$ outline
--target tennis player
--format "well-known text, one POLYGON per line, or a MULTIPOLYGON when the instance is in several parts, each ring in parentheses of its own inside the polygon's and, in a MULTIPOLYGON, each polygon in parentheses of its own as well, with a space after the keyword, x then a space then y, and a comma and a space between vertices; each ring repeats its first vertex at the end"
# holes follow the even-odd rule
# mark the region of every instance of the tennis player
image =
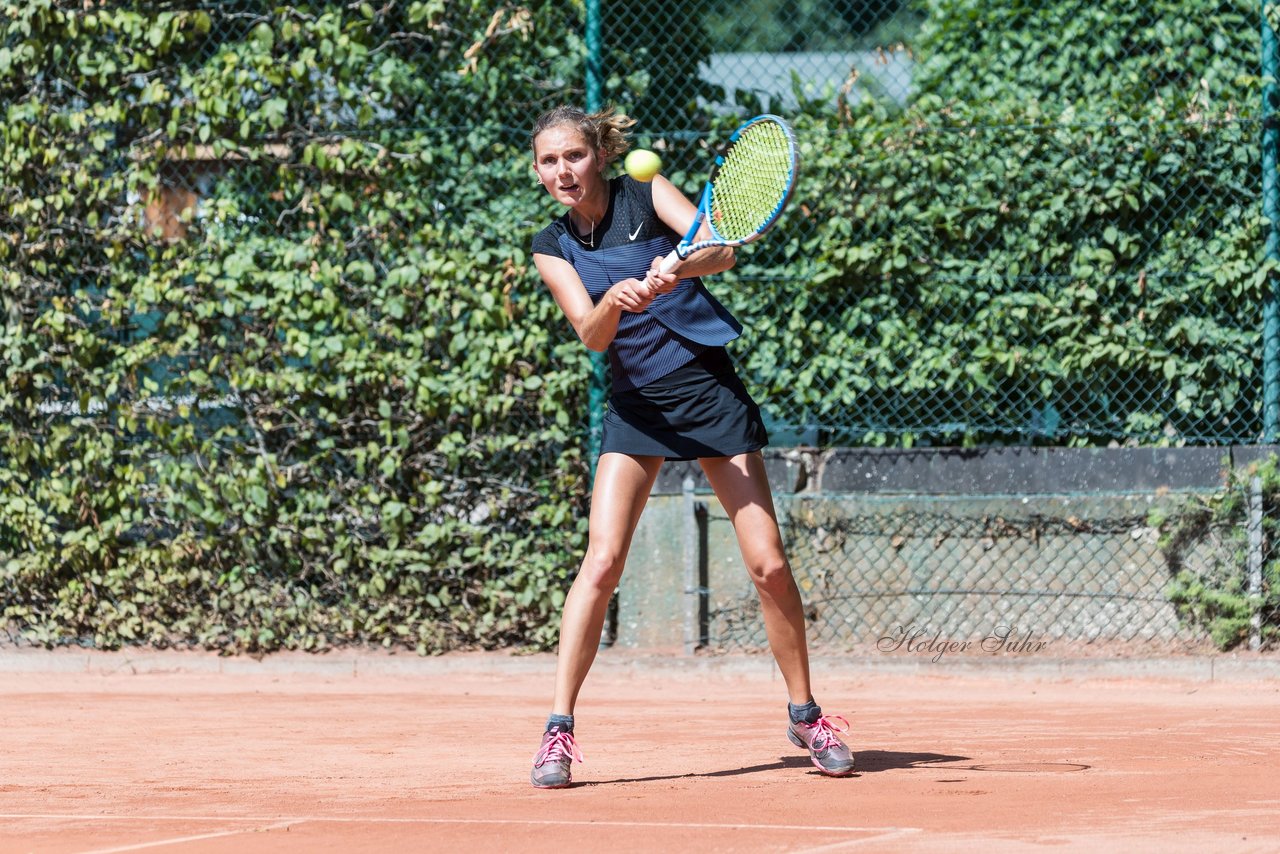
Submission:
POLYGON ((530 776, 535 788, 562 788, 570 785, 572 761, 583 761, 574 733, 573 708, 598 648, 608 603, 619 581, 634 531, 663 461, 697 460, 734 526, 747 569, 759 595, 768 640, 789 694, 789 740, 809 751, 811 761, 824 775, 845 776, 854 773, 852 753, 836 733, 848 730, 845 718, 824 715, 812 696, 802 601, 785 554, 760 451, 768 442, 760 411, 740 380, 725 349, 743 328, 706 288, 701 277, 729 270, 736 263, 732 248, 716 247, 693 253, 668 274, 657 268, 692 222, 697 208, 661 174, 645 183, 624 175, 608 179, 605 170, 630 147, 625 132, 635 121, 612 110, 591 114, 563 105, 538 117, 530 137, 537 180, 567 211, 535 235, 531 249, 538 272, 580 339, 591 350, 608 352, 613 382, 591 501, 587 551, 563 608, 553 706, 530 776))

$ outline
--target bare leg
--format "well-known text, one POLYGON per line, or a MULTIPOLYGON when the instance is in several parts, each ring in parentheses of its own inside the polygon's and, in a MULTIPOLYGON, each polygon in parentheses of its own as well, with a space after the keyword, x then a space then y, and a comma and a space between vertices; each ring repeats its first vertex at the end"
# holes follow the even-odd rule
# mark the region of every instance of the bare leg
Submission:
POLYGON ((639 457, 610 453, 601 456, 598 463, 590 511, 588 548, 578 575, 572 585, 564 606, 560 632, 553 714, 572 715, 582 685, 597 653, 608 603, 621 576, 634 532, 663 460, 659 457, 639 457))
POLYGON ((771 649, 785 682, 791 704, 802 705, 812 699, 803 603, 786 557, 761 453, 756 452, 729 458, 708 458, 699 461, 711 485, 733 524, 747 569, 759 595, 767 635, 771 649))

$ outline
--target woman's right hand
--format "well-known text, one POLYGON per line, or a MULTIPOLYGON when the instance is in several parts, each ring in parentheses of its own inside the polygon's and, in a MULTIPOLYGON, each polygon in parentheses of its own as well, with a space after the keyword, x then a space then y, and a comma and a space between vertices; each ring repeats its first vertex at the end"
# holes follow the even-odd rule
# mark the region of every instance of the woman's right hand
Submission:
POLYGON ((679 272, 680 262, 670 271, 661 273, 661 265, 664 260, 663 256, 657 256, 653 260, 644 280, 649 289, 655 296, 673 291, 679 285, 681 278, 679 272))

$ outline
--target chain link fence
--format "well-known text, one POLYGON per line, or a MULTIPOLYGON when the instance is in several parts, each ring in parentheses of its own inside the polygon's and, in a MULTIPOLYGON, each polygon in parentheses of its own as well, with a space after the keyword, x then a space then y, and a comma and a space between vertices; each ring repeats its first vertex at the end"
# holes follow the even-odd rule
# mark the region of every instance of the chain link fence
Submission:
MULTIPOLYGON (((818 650, 907 656, 965 654, 1150 655, 1275 649, 1280 630, 1280 563, 1277 559, 1280 489, 1275 448, 1236 447, 1223 459, 1215 449, 1053 449, 771 452, 767 458, 786 551, 803 600, 810 641, 818 650)), ((745 569, 732 523, 693 464, 677 464, 661 476, 633 544, 633 559, 621 583, 613 641, 627 648, 666 645, 683 635, 685 652, 759 652, 769 648, 756 591, 745 569)))
MULTIPOLYGON (((1264 435, 1263 290, 1224 284, 1235 272, 1253 282, 1263 269, 1261 91, 1246 82, 1261 64, 1259 9, 1246 3, 1207 4, 1197 32, 1184 11, 1160 4, 998 4, 833 1, 754 5, 736 17, 714 2, 696 38, 678 25, 663 30, 687 64, 663 84, 642 55, 620 58, 617 79, 643 92, 635 111, 668 158, 694 175, 703 133, 689 103, 718 117, 773 111, 789 116, 821 104, 836 114, 875 102, 878 110, 849 124, 804 126, 801 153, 818 177, 802 186, 782 226, 803 248, 770 242, 745 249, 727 300, 740 317, 780 317, 775 325, 750 324, 740 348, 751 388, 759 389, 775 445, 1251 444, 1264 435), (899 109, 934 104, 903 125, 899 109), (900 215, 906 209, 928 223, 918 229, 900 215), (1175 51, 1186 61, 1167 67, 1159 59, 1175 51), (833 150, 847 168, 829 169, 833 150)), ((778 509, 816 644, 911 653, 1043 651, 1046 647, 1268 648, 1276 628, 1272 496, 1236 483, 1215 497, 1083 495, 1006 498, 782 494, 778 509), (1240 510, 1250 493, 1257 499, 1253 514, 1240 510)), ((710 557, 726 567, 704 591, 705 642, 714 650, 759 650, 766 644, 755 595, 730 545, 710 557)), ((651 25, 644 13, 605 6, 605 28, 631 35, 651 25)), ((727 542, 727 519, 711 516, 709 542, 727 542)))
MULTIPOLYGON (((358 75, 313 71, 315 47, 291 45, 280 60, 289 84, 309 91, 307 116, 282 115, 269 139, 228 143, 214 116, 202 118, 192 145, 174 147, 131 190, 145 228, 179 240, 193 227, 273 233, 314 223, 303 187, 306 169, 342 161, 378 163, 377 186, 395 192, 425 148, 452 139, 459 168, 468 155, 523 158, 532 115, 559 101, 581 102, 583 77, 598 63, 604 99, 638 118, 636 141, 662 151, 670 175, 692 194, 707 166, 707 152, 742 115, 768 110, 799 119, 806 175, 775 236, 749 249, 717 291, 749 325, 738 351, 751 386, 760 392, 777 444, 1248 443, 1263 437, 1262 319, 1258 284, 1248 285, 1262 256, 1258 10, 1244 3, 1216 3, 1196 32, 1169 17, 1163 4, 1016 4, 981 14, 967 3, 900 0, 760 0, 747 4, 594 3, 602 20, 600 48, 582 44, 582 10, 492 5, 446 26, 431 2, 303 4, 284 11, 250 0, 217 3, 138 3, 140 24, 173 18, 163 59, 178 64, 194 98, 205 77, 293 20, 330 21, 330 51, 359 51, 358 75), (520 93, 480 99, 461 80, 483 72, 485 50, 512 42, 560 43, 528 81, 492 81, 520 93), (957 61, 952 42, 970 37, 974 54, 1004 38, 1000 64, 985 70, 957 61), (870 100, 879 108, 842 123, 837 117, 870 100), (1168 66, 1156 60, 1187 45, 1196 49, 1168 66), (904 121, 903 111, 922 102, 929 110, 904 121)), ((426 175, 443 223, 497 214, 465 176, 437 167, 426 175)), ((165 118, 156 110, 154 128, 100 127, 109 172, 136 170, 147 140, 166 138, 165 118)), ((368 171, 353 165, 346 204, 357 204, 368 171)), ((256 104, 260 72, 249 71, 242 99, 256 104)), ((51 55, 48 76, 83 57, 51 55)), ((131 70, 146 100, 151 72, 131 70)), ((130 51, 111 59, 124 74, 130 51)))
MULTIPOLYGON (((1182 621, 1168 595, 1170 577, 1167 560, 1159 548, 1160 532, 1150 524, 1147 499, 1052 498, 985 500, 936 498, 874 499, 840 496, 815 499, 788 497, 779 504, 790 552, 806 603, 813 643, 830 648, 864 648, 875 642, 885 652, 909 652, 942 634, 945 641, 970 642, 967 652, 999 651, 1002 640, 1027 646, 1022 651, 1041 652, 1050 644, 1130 644, 1141 641, 1165 648, 1203 643, 1206 627, 1182 621)), ((740 589, 736 596, 725 590, 712 611, 711 644, 727 650, 759 648, 765 645, 753 590, 740 589)), ((1215 540, 1189 560, 1203 572, 1224 573, 1229 557, 1215 540)))
MULTIPOLYGON (((603 99, 637 118, 636 143, 660 151, 671 179, 692 194, 705 174, 709 152, 743 116, 771 110, 796 123, 805 166, 798 191, 778 228, 711 287, 749 327, 733 351, 766 412, 774 446, 1254 444, 1266 439, 1263 315, 1272 269, 1264 249, 1261 27, 1257 5, 1227 0, 1189 14, 1172 1, 978 4, 969 0, 775 0, 449 6, 427 0, 289 4, 160 1, 125 4, 132 18, 93 57, 54 45, 41 57, 19 53, 19 30, 0 49, 3 71, 21 67, 45 99, 70 104, 60 123, 92 122, 75 145, 38 163, 7 161, 1 225, 16 259, 39 273, 51 257, 79 272, 30 296, 32 317, 71 293, 93 293, 141 252, 79 241, 49 212, 74 169, 125 193, 102 215, 174 247, 164 263, 253 236, 313 235, 318 243, 346 242, 344 262, 381 279, 398 270, 395 254, 430 246, 433 226, 527 236, 536 225, 503 198, 527 190, 527 129, 536 113, 559 102, 583 103, 593 72, 603 99), (127 121, 104 111, 78 115, 91 98, 67 81, 79 74, 130 81, 127 121), (407 192, 432 200, 432 222, 400 218, 394 202, 407 192), (218 74, 243 66, 235 99, 202 101, 218 74), (523 62, 521 74, 501 74, 491 55, 503 52, 523 62), (305 91, 306 111, 292 110, 280 90, 305 91), (50 225, 39 239, 21 235, 40 216, 50 225), (245 58, 265 47, 275 53, 267 68, 245 58), (316 174, 324 173, 325 197, 310 192, 316 174), (599 44, 583 33, 598 15, 599 44), (288 40, 302 26, 316 38, 288 40)), ((1245 642, 1273 626, 1270 492, 1260 511, 1174 506, 1162 522, 1128 499, 978 505, 945 499, 781 498, 780 512, 819 643, 847 644, 897 629, 934 628, 968 640, 1006 624, 1046 638, 1182 641, 1209 633, 1245 642)), ((509 494, 534 496, 512 516, 537 512, 532 484, 574 482, 554 470, 566 443, 560 438, 475 453, 491 461, 482 501, 452 447, 425 449, 424 471, 452 484, 444 505, 461 520, 486 520, 509 494)), ((278 425, 327 419, 348 401, 305 389, 289 399, 223 387, 195 432, 214 446, 236 431, 285 460, 292 441, 278 425), (266 439, 241 413, 278 427, 266 439)), ((485 357, 511 374, 474 397, 507 399, 503 428, 512 436, 588 421, 584 411, 552 411, 521 396, 529 375, 576 369, 568 326, 558 330, 550 365, 527 363, 525 352, 499 349, 485 357)), ((237 338, 236 318, 202 318, 197 342, 176 333, 146 356, 150 405, 185 406, 179 394, 210 334, 237 338)), ((472 247, 508 276, 497 298, 465 312, 507 312, 544 298, 521 245, 472 247)), ((457 375, 465 374, 469 315, 419 317, 387 306, 388 323, 435 329, 429 345, 457 375)), ((747 590, 711 603, 713 646, 748 649, 762 642, 747 590)), ((26 418, 24 430, 72 413, 110 431, 114 409, 50 392, 26 418)), ((138 296, 138 312, 104 330, 124 343, 145 340, 181 308, 138 296)), ((375 448, 392 429, 369 418, 323 440, 375 448)), ((6 9, 63 9, 87 26, 117 3, 43 1, 6 9)), ((9 113, 9 133, 59 137, 67 127, 24 127, 22 111, 9 113)), ((459 421, 456 401, 413 423, 422 430, 459 421)), ((388 522, 369 516, 360 535, 378 543, 388 522)), ((79 314, 86 327, 112 309, 96 303, 79 314)), ((332 340, 314 329, 297 350, 332 340)))
MULTIPOLYGON (((805 605, 810 641, 817 649, 933 659, 988 654, 1147 654, 1274 649, 1280 610, 1276 589, 1275 533, 1280 519, 1271 460, 1262 475, 1243 476, 1222 492, 1184 493, 989 495, 931 495, 828 493, 775 495, 787 550, 805 605)), ((756 591, 742 568, 728 517, 687 495, 683 503, 695 507, 689 525, 684 613, 686 648, 722 652, 762 651, 768 647, 756 591)), ((671 607, 644 609, 652 587, 667 583, 661 573, 635 581, 624 579, 624 645, 644 645, 653 631, 636 623, 671 607)))

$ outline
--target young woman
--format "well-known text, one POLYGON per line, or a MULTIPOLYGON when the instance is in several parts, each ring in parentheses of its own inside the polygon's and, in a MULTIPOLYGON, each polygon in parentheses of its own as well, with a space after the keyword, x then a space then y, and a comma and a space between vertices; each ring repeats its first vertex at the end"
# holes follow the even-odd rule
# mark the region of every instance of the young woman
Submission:
POLYGON ((591 502, 587 552, 563 608, 553 706, 530 776, 535 788, 568 787, 572 760, 583 760, 574 737, 573 707, 597 651, 608 603, 621 575, 635 529, 663 460, 697 460, 733 524, 750 577, 759 594, 768 640, 789 694, 789 740, 809 751, 813 764, 826 775, 846 776, 854 772, 851 752, 835 732, 848 729, 844 718, 823 716, 812 695, 802 602, 783 548, 760 449, 768 443, 760 412, 738 377, 723 346, 740 334, 741 326, 704 286, 700 277, 731 269, 735 261, 732 248, 713 248, 694 253, 669 274, 657 269, 694 219, 696 207, 662 175, 645 184, 623 175, 608 180, 605 169, 629 148, 625 132, 634 121, 611 110, 593 114, 563 105, 538 117, 531 138, 537 181, 568 211, 534 236, 532 251, 540 275, 580 339, 592 350, 609 352, 612 386, 591 502))

